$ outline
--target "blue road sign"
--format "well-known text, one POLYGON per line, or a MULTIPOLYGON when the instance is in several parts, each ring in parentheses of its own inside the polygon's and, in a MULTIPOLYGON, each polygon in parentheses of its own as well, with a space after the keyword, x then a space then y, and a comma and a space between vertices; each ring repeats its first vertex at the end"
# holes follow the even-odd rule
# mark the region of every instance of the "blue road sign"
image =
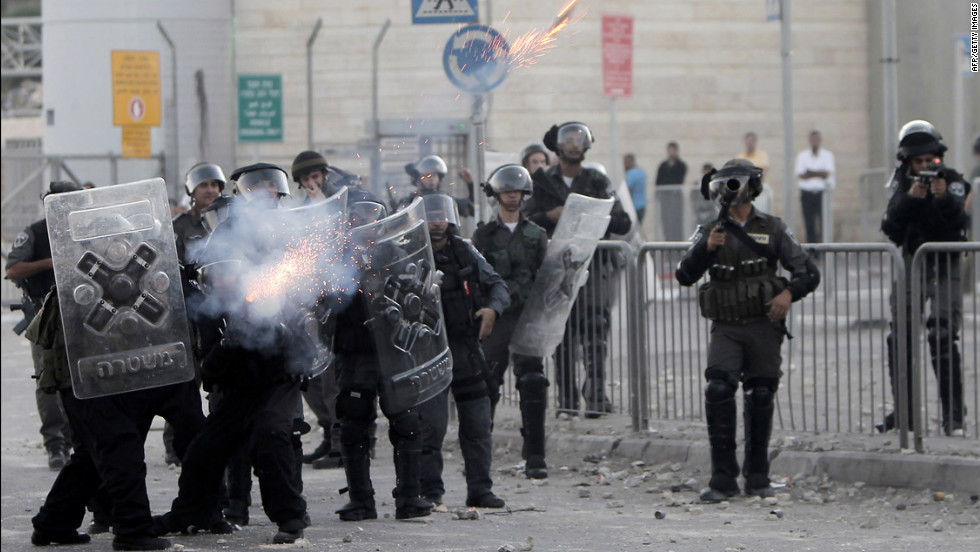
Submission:
POLYGON ((463 91, 474 93, 485 93, 499 86, 507 76, 509 67, 509 47, 503 36, 488 26, 470 25, 460 29, 451 36, 445 47, 443 57, 444 68, 450 81, 463 91))
POLYGON ((478 0, 412 0, 412 24, 451 23, 470 23, 478 20, 478 0))

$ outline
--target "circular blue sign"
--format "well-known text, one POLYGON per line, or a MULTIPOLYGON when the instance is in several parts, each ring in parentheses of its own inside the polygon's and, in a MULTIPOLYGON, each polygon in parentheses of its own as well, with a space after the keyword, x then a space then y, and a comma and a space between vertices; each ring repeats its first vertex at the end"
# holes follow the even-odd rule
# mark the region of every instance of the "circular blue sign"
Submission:
POLYGON ((445 71, 450 81, 463 91, 474 93, 485 93, 499 86, 507 76, 509 67, 509 46, 502 35, 488 26, 470 25, 460 29, 451 36, 444 49, 443 62, 445 71))

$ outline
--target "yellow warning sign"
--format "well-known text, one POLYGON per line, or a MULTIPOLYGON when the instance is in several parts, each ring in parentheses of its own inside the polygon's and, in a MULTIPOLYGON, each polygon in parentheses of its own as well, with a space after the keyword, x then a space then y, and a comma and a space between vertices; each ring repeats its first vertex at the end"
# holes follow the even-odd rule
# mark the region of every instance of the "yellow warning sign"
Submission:
POLYGON ((122 141, 121 154, 123 158, 146 158, 151 157, 151 130, 149 126, 139 126, 129 125, 122 127, 122 141))
POLYGON ((118 126, 159 126, 161 122, 161 94, 159 53, 155 51, 117 51, 111 51, 112 67, 113 111, 113 125, 118 126))

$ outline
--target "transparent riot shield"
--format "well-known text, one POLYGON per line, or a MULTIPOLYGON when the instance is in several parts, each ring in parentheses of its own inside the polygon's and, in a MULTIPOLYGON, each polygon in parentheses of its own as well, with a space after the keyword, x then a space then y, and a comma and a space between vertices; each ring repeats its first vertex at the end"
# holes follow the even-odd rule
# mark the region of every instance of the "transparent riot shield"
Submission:
POLYGON ((361 280, 368 317, 368 324, 377 348, 383 388, 381 399, 386 412, 397 412, 425 402, 449 386, 452 379, 452 363, 445 329, 433 255, 429 241, 422 200, 417 198, 409 207, 385 219, 354 229, 351 235, 351 241, 364 265, 361 280))
POLYGON ((551 355, 562 340, 566 323, 578 292, 588 278, 588 267, 598 242, 606 232, 614 199, 599 199, 571 193, 567 199, 560 219, 548 247, 545 258, 538 272, 530 295, 523 309, 509 347, 512 353, 541 357, 551 355))
POLYGON ((48 196, 44 202, 74 395, 81 399, 103 396, 183 382, 194 378, 194 366, 190 356, 190 341, 166 186, 161 178, 48 196))

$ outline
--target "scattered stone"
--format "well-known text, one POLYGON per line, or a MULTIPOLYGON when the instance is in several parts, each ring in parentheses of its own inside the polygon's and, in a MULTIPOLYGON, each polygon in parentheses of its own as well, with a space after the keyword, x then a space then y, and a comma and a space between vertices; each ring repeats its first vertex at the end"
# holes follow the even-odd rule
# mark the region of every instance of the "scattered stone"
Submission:
POLYGON ((778 493, 774 496, 779 502, 780 504, 784 504, 788 503, 792 501, 792 495, 789 493, 778 493))
POLYGON ((770 516, 770 517, 774 517, 777 519, 782 519, 784 516, 784 511, 781 509, 775 509, 769 512, 770 516))
POLYGON ((614 493, 610 492, 607 492, 602 494, 602 498, 606 500, 609 500, 614 498, 614 493))
POLYGON ((853 486, 858 489, 859 489, 863 488, 866 484, 866 483, 862 481, 857 481, 859 482, 855 482, 853 486))
POLYGON ((529 536, 519 545, 519 551, 524 552, 529 552, 533 550, 534 546, 534 541, 533 537, 529 536))
POLYGON ((908 506, 904 503, 900 503, 896 505, 896 510, 900 511, 904 511, 907 510, 908 506))
POLYGON ((965 513, 955 518, 955 523, 958 525, 980 525, 980 519, 979 517, 968 514, 965 513))
POLYGON ((681 470, 683 466, 679 463, 672 463, 669 468, 672 472, 677 472, 681 470))
POLYGON ((346 543, 350 543, 353 542, 354 538, 354 533, 348 533, 343 537, 342 542, 346 543))
POLYGON ((475 509, 460 508, 453 511, 453 520, 478 520, 482 518, 479 511, 475 509))
POLYGON ((755 505, 760 503, 762 499, 761 497, 757 496, 754 495, 746 499, 745 503, 748 505, 755 505))
POLYGON ((766 505, 773 506, 778 505, 779 501, 776 497, 772 496, 774 497, 768 497, 764 498, 764 501, 766 505))
POLYGON ((701 515, 704 511, 702 507, 698 506, 690 506, 686 509, 692 516, 696 516, 701 515))
POLYGON ((945 524, 943 519, 936 519, 930 526, 934 532, 943 532, 945 524))
POLYGON ((976 504, 979 500, 980 502, 980 495, 976 494, 974 494, 970 496, 971 505, 972 504, 976 504))
POLYGON ((656 519, 661 520, 665 518, 666 516, 665 512, 661 511, 662 510, 659 510, 655 511, 654 516, 656 519))
POLYGON ((693 478, 688 478, 683 484, 684 490, 692 490, 696 489, 698 485, 698 481, 697 480, 693 478))
POLYGON ((637 468, 641 468, 645 466, 646 465, 644 461, 642 460, 636 460, 631 463, 632 466, 637 468))
POLYGON ((939 502, 941 502, 945 500, 945 493, 942 491, 936 491, 933 496, 934 501, 939 502))
POLYGON ((621 501, 612 501, 607 504, 607 508, 613 509, 617 509, 622 508, 626 505, 621 501))
POLYGON ((512 545, 506 544, 507 545, 502 545, 498 547, 497 552, 516 552, 516 550, 512 545))
POLYGON ((591 496, 591 491, 587 489, 580 489, 578 494, 579 498, 590 498, 591 496))
POLYGON ((536 487, 544 486, 548 485, 548 479, 531 479, 530 482, 532 486, 538 486, 536 487))
POLYGON ((676 506, 679 504, 674 497, 672 492, 668 490, 661 492, 661 498, 666 506, 676 506))
POLYGON ((871 516, 864 521, 860 524, 860 528, 865 529, 875 529, 880 527, 880 518, 876 516, 871 516))
POLYGON ((589 463, 598 464, 604 459, 604 455, 594 454, 589 454, 583 458, 583 461, 589 463))

